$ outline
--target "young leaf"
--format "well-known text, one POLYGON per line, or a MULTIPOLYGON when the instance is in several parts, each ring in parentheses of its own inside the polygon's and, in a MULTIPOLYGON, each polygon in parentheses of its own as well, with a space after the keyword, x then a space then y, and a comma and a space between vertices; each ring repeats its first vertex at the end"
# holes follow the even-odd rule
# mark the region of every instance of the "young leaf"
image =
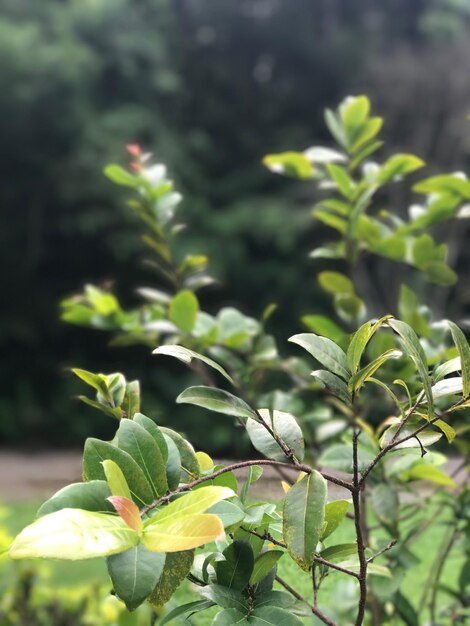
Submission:
POLYGON ((193 404, 207 409, 213 411, 241 418, 250 418, 257 419, 256 413, 246 402, 234 395, 223 390, 204 386, 195 386, 187 389, 180 394, 175 402, 180 403, 184 403, 193 404))
POLYGON ((139 535, 127 525, 119 516, 82 510, 66 508, 41 517, 24 529, 16 538, 9 551, 10 557, 14 559, 51 558, 66 560, 80 560, 119 553, 129 549, 139 542, 139 535))
POLYGON ((433 416, 433 399, 430 380, 429 376, 426 356, 417 336, 411 327, 407 324, 401 321, 394 319, 388 319, 387 324, 401 337, 405 351, 414 362, 417 368, 423 384, 428 406, 429 415, 433 416))
POLYGON ((194 515, 202 513, 214 505, 222 500, 235 496, 234 492, 230 489, 224 487, 211 486, 199 488, 173 500, 170 504, 159 510, 155 516, 145 522, 145 526, 148 527, 168 519, 173 521, 184 518, 189 515, 194 515))
MULTIPOLYGON (((261 419, 275 434, 279 436, 282 440, 293 452, 298 460, 302 461, 304 456, 304 441, 302 431, 294 417, 288 413, 276 410, 260 409, 258 413, 261 419)), ((282 449, 265 427, 264 427, 260 420, 251 419, 247 419, 246 428, 253 446, 267 458, 282 461, 286 461, 286 456, 282 449)))
POLYGON ((185 551, 167 554, 163 570, 158 582, 149 598, 150 604, 158 608, 164 605, 171 598, 173 594, 189 573, 193 563, 194 557, 194 550, 185 551))
POLYGON ((171 301, 169 309, 169 318, 179 329, 185 333, 191 333, 195 325, 199 308, 199 304, 197 299, 193 292, 188 290, 182 290, 171 301))
POLYGON ((122 496, 130 500, 132 497, 126 480, 119 466, 113 461, 108 459, 102 463, 107 482, 112 495, 115 496, 122 496))
POLYGON ((309 570, 313 563, 316 549, 324 524, 327 489, 326 482, 319 472, 314 471, 291 487, 285 498, 283 517, 283 529, 284 537, 289 553, 302 569, 309 570))
POLYGON ((243 540, 236 540, 227 547, 223 552, 225 559, 215 563, 215 570, 218 584, 230 589, 235 589, 241 591, 247 586, 253 571, 254 563, 254 558, 253 551, 249 543, 243 540))
POLYGON ((142 528, 142 522, 138 508, 132 500, 122 496, 110 496, 108 499, 112 504, 115 509, 127 525, 140 535, 142 528))
POLYGON ((110 556, 106 559, 108 571, 116 594, 125 604, 128 610, 133 611, 148 598, 159 581, 163 571, 166 557, 165 553, 159 553, 151 552, 142 545, 138 545, 125 552, 110 556))
POLYGON ((85 481, 94 480, 105 480, 105 475, 102 462, 108 459, 112 460, 119 466, 123 473, 132 495, 132 498, 139 506, 149 504, 153 501, 154 497, 153 491, 142 470, 133 458, 126 452, 107 442, 92 438, 88 438, 85 443, 83 461, 83 477, 85 481))
POLYGON ((119 428, 116 435, 119 448, 129 454, 138 464, 152 488, 156 496, 160 496, 164 494, 168 491, 168 485, 166 477, 166 464, 163 459, 161 452, 154 439, 144 428, 134 421, 127 419, 121 420, 119 428))
POLYGON ((153 351, 153 354, 159 354, 172 356, 189 365, 192 361, 194 359, 201 361, 224 376, 232 385, 234 385, 234 381, 224 368, 210 358, 179 345, 162 345, 153 351))
POLYGON ((362 355, 371 337, 371 329, 372 325, 371 322, 365 322, 353 336, 349 345, 347 352, 347 357, 348 365, 352 373, 355 374, 358 369, 362 355))
POLYGON ((226 538, 222 522, 216 515, 206 514, 197 514, 182 517, 159 520, 158 515, 152 519, 150 525, 146 524, 143 531, 141 541, 149 550, 157 552, 178 552, 201 546, 216 540, 226 538))
POLYGON ((461 363, 463 394, 464 400, 470 396, 470 349, 466 337, 458 326, 452 322, 448 321, 448 324, 450 328, 454 342, 459 352, 461 363))
POLYGON ((345 380, 349 380, 351 373, 347 361, 346 355, 337 344, 327 338, 318 336, 312 333, 304 333, 295 335, 289 338, 289 341, 302 347, 314 357, 318 361, 331 372, 339 376, 345 380))
POLYGON ((323 541, 335 531, 343 521, 350 506, 350 502, 347 500, 335 500, 326 504, 325 509, 325 520, 320 539, 323 541))
POLYGON ((112 512, 115 510, 107 499, 111 494, 109 487, 106 481, 102 480, 93 480, 93 481, 82 483, 75 483, 67 486, 57 492, 39 508, 36 517, 40 517, 60 510, 66 508, 83 509, 83 510, 99 512, 112 512))
POLYGON ((356 393, 370 377, 374 375, 377 370, 388 360, 402 356, 401 350, 391 349, 375 359, 351 377, 348 386, 349 391, 356 393))

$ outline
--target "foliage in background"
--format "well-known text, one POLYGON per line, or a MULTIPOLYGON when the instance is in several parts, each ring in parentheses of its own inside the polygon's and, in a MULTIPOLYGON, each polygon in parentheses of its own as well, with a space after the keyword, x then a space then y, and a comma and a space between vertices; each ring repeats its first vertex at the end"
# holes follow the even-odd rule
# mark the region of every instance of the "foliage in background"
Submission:
MULTIPOLYGON (((292 335, 288 340, 308 353, 307 359, 282 359, 262 325, 232 308, 211 316, 200 309, 197 291, 211 282, 206 272, 207 259, 201 255, 173 256, 172 240, 182 227, 174 218, 179 198, 162 165, 156 164, 134 144, 127 148, 134 158, 129 171, 113 164, 105 170, 108 177, 136 194, 130 204, 147 229, 143 240, 153 254, 149 264, 157 273, 160 281, 138 291, 148 303, 127 311, 111 291, 88 285, 83 293, 63 302, 63 316, 68 322, 114 332, 117 344, 157 345, 154 354, 173 357, 188 364, 204 383, 185 388, 176 399, 196 420, 195 407, 219 414, 238 424, 261 457, 218 466, 205 451, 197 451, 186 437, 141 413, 140 385, 119 373, 105 375, 75 368, 74 373, 94 391, 80 399, 118 422, 111 442, 93 437, 86 439, 83 457, 83 481, 63 488, 39 508, 36 520, 20 532, 8 551, 13 560, 50 557, 74 561, 104 556, 113 590, 131 612, 146 602, 156 610, 148 623, 164 625, 180 617, 211 609, 213 626, 246 625, 301 626, 303 620, 334 625, 464 624, 468 618, 469 576, 469 488, 453 479, 468 466, 468 412, 470 401, 470 347, 462 330, 448 319, 433 323, 408 287, 402 286, 398 305, 408 322, 383 310, 373 320, 351 277, 363 254, 409 264, 427 279, 445 286, 458 278, 446 262, 446 246, 436 245, 427 228, 466 214, 470 186, 463 173, 422 178, 414 188, 426 197, 421 206, 412 208, 406 221, 383 209, 375 213, 373 200, 382 186, 416 172, 424 163, 412 154, 398 154, 375 163, 381 119, 371 116, 367 97, 347 97, 334 112, 327 109, 325 120, 340 149, 315 146, 302 153, 292 151, 268 155, 264 161, 273 171, 305 180, 317 178, 322 188, 339 195, 321 200, 313 215, 338 232, 338 239, 313 253, 342 266, 320 273, 320 286, 333 295, 334 310, 344 326, 328 317, 310 316, 304 321, 315 331, 292 335), (433 562, 420 598, 406 596, 403 584, 406 571, 418 565, 422 556, 416 549, 417 538, 446 511, 442 543, 433 549, 433 562), (308 407, 333 408, 341 417, 340 428, 319 441, 319 425, 293 409, 300 395, 308 407), (250 485, 261 477, 265 465, 278 472, 285 494, 276 504, 265 498, 254 502, 247 497, 250 485), (281 558, 311 578, 311 590, 306 597, 277 573, 281 558), (185 578, 194 583, 201 598, 160 613, 185 578), (329 578, 350 581, 351 602, 327 603, 323 592, 329 578), (457 586, 446 585, 442 575, 448 560, 460 555, 457 586), (444 452, 457 445, 463 457, 456 471, 449 473, 444 452), (335 533, 341 525, 349 528, 354 540, 344 544, 335 533), (248 469, 247 479, 240 483, 236 472, 248 469), (374 409, 382 405, 383 419, 374 409), (269 389, 257 388, 260 379, 269 389)), ((330 426, 329 413, 322 426, 330 426)))
MULTIPOLYGON (((309 222, 308 209, 318 198, 312 187, 273 181, 257 164, 265 150, 280 152, 296 146, 303 150, 315 138, 327 140, 320 112, 346 92, 367 90, 386 115, 389 145, 427 155, 429 162, 451 170, 468 162, 468 136, 464 127, 470 96, 466 72, 468 53, 468 1, 409 2, 405 0, 355 1, 300 0, 294 3, 265 0, 225 1, 143 0, 136 4, 127 0, 4 0, 0 17, 0 71, 6 88, 0 96, 0 115, 9 123, 2 126, 0 147, 2 220, 0 229, 3 303, 0 343, 4 356, 1 365, 1 438, 21 442, 26 431, 31 441, 71 443, 82 441, 94 419, 68 404, 67 398, 78 389, 63 373, 63 366, 77 363, 103 370, 124 368, 127 358, 104 350, 105 343, 85 332, 69 332, 56 322, 56 302, 84 280, 104 285, 109 277, 120 275, 119 297, 129 301, 137 275, 145 283, 149 276, 138 264, 139 244, 122 211, 120 198, 99 176, 99 171, 129 140, 158 146, 186 197, 186 219, 193 228, 191 238, 181 237, 180 249, 201 249, 214 258, 213 273, 229 287, 207 293, 204 305, 211 313, 214 302, 240 302, 244 311, 257 318, 272 299, 272 284, 276 284, 279 311, 270 324, 277 337, 286 336, 302 313, 327 311, 328 302, 319 291, 309 290, 307 300, 299 287, 312 279, 312 266, 303 253, 324 237, 324 231, 309 222), (283 269, 294 253, 300 264, 295 278, 283 269)), ((146 380, 145 389, 162 389, 167 395, 152 398, 165 418, 177 389, 157 376, 142 349, 133 351, 135 369, 128 375, 146 380)), ((469 300, 466 287, 457 293, 429 292, 426 299, 459 317, 469 300)), ((468 263, 461 249, 467 232, 461 227, 452 231, 453 266, 463 271, 468 263)), ((231 440, 217 427, 214 447, 227 450, 231 440)), ((375 285, 385 284, 388 265, 377 264, 375 285)), ((392 190, 392 205, 406 206, 400 191, 392 190)), ((96 423, 97 434, 106 435, 106 427, 96 423)), ((183 428, 190 428, 181 412, 178 417, 183 428)), ((417 282, 412 287, 419 292, 425 287, 417 282)))

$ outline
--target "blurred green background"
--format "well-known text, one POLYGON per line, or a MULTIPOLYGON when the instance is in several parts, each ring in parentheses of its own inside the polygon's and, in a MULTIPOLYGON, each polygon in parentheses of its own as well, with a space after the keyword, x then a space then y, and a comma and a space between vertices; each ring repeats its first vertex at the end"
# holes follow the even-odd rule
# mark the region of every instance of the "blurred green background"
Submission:
MULTIPOLYGON (((335 106, 347 93, 369 93, 375 110, 385 117, 386 150, 410 151, 423 157, 432 169, 468 170, 470 155, 468 116, 470 109, 470 0, 100 0, 3 0, 0 11, 0 203, 1 322, 0 327, 0 443, 4 445, 80 445, 86 435, 104 436, 112 424, 70 398, 80 389, 65 368, 72 365, 103 372, 118 371, 142 379, 148 403, 163 421, 187 430, 195 442, 225 453, 230 451, 230 431, 212 427, 216 439, 208 444, 205 426, 177 413, 171 400, 187 382, 181 366, 156 363, 146 348, 108 349, 106 335, 59 323, 58 300, 80 289, 85 280, 103 285, 117 277, 116 291, 124 303, 135 303, 134 285, 151 283, 141 262, 138 232, 126 208, 126 197, 101 175, 108 161, 126 161, 123 145, 139 141, 167 164, 185 198, 181 213, 189 227, 181 246, 210 254, 212 271, 221 285, 202 294, 206 310, 235 302, 246 313, 258 316, 273 299, 280 305, 271 326, 286 351, 285 337, 299 330, 301 313, 325 311, 329 304, 314 284, 317 268, 306 254, 325 233, 309 216, 315 193, 308 184, 288 184, 264 170, 260 162, 263 154, 328 142, 322 115, 325 106, 335 106)), ((470 301, 466 222, 439 236, 451 242, 452 264, 463 276, 458 289, 426 288, 422 296, 441 314, 464 320, 470 301)), ((406 210, 405 199, 397 188, 390 199, 398 210, 406 210)), ((391 298, 382 279, 383 299, 391 298)))

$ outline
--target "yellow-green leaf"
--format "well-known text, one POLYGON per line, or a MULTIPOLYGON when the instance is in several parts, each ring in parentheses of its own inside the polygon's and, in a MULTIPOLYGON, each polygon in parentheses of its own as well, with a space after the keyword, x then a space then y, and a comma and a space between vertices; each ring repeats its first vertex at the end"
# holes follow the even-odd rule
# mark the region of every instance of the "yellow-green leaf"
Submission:
POLYGON ((113 496, 122 496, 131 500, 132 498, 127 482, 123 473, 119 466, 113 461, 109 459, 102 462, 103 468, 110 491, 113 496))
POLYGON ((145 527, 142 536, 142 542, 145 547, 152 551, 159 552, 177 552, 194 548, 225 537, 224 528, 222 522, 218 516, 210 514, 200 514, 196 515, 190 515, 180 518, 171 518, 162 520, 145 527))

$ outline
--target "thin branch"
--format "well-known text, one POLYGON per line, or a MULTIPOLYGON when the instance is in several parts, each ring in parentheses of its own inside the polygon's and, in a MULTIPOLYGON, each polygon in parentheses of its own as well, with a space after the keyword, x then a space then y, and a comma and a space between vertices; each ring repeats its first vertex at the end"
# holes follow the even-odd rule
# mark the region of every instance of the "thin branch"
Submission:
MULTIPOLYGON (((279 466, 288 469, 296 471, 302 471, 310 475, 314 470, 309 466, 304 464, 293 465, 283 462, 265 459, 258 459, 239 462, 225 467, 212 473, 179 487, 175 490, 157 499, 141 510, 141 517, 161 504, 169 502, 174 495, 188 491, 197 486, 213 479, 225 473, 252 466, 257 465, 279 466)), ((323 472, 321 472, 322 476, 328 481, 350 490, 352 489, 352 485, 347 482, 323 472)))
POLYGON ((353 437, 353 486, 352 497, 354 510, 357 550, 359 562, 359 579, 360 594, 356 619, 355 626, 361 626, 364 620, 367 596, 367 560, 365 554, 366 547, 364 542, 362 516, 361 495, 359 482, 358 443, 359 432, 356 428, 353 437))
POLYGON ((298 600, 307 604, 310 608, 313 614, 317 616, 321 621, 329 626, 337 626, 335 622, 332 620, 319 609, 317 607, 309 605, 309 604, 296 590, 291 587, 288 583, 278 576, 274 579, 289 592, 294 597, 298 600))
POLYGON ((386 546, 380 550, 374 555, 368 558, 367 561, 368 564, 371 563, 377 558, 394 547, 397 543, 398 539, 392 539, 386 546))

